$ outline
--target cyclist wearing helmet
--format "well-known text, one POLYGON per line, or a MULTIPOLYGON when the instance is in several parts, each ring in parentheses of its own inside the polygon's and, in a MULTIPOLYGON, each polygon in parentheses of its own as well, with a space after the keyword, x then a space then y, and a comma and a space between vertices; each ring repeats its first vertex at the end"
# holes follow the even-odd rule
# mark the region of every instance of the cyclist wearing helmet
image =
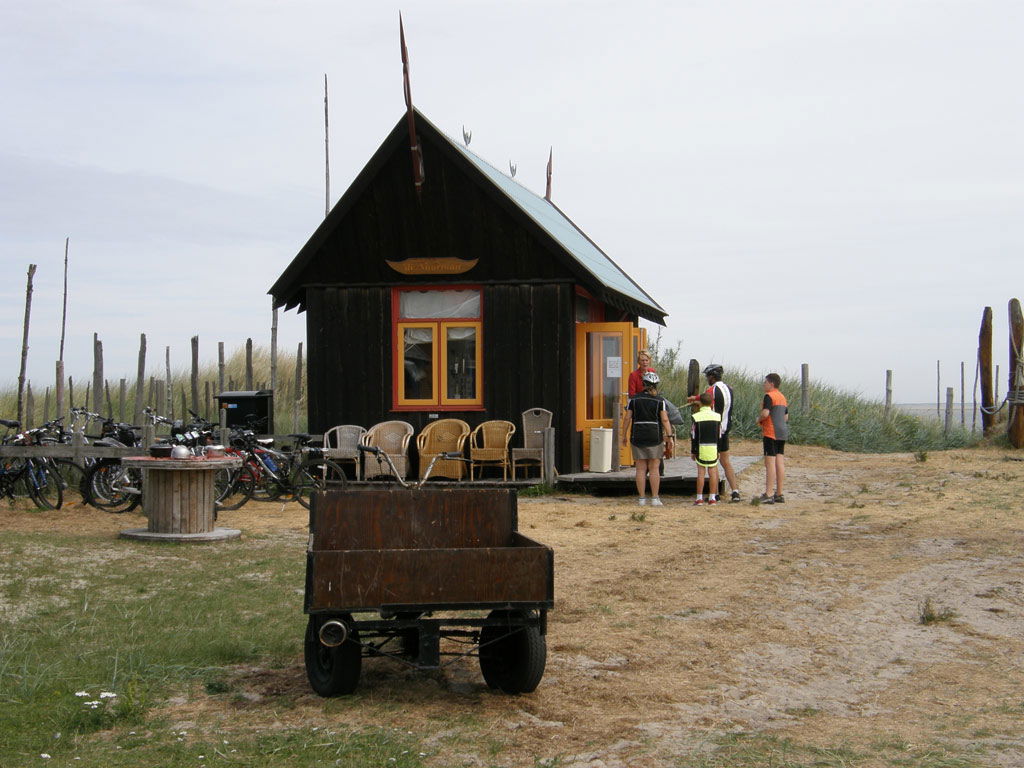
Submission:
POLYGON ((620 433, 623 447, 629 442, 636 468, 636 483, 640 506, 647 506, 646 486, 649 475, 651 490, 650 506, 664 506, 659 498, 660 482, 659 464, 667 447, 675 440, 668 418, 666 402, 657 392, 659 377, 653 370, 642 374, 643 390, 629 400, 622 418, 620 433))
MULTIPOLYGON (((710 364, 704 368, 703 373, 709 385, 706 391, 713 397, 712 409, 721 416, 721 430, 718 443, 719 460, 723 469, 728 484, 731 490, 730 502, 740 502, 740 496, 737 481, 730 457, 729 432, 731 425, 731 414, 733 402, 733 393, 731 388, 722 381, 724 371, 723 366, 716 364, 710 364)), ((697 402, 698 396, 688 398, 688 402, 693 403, 697 402)))

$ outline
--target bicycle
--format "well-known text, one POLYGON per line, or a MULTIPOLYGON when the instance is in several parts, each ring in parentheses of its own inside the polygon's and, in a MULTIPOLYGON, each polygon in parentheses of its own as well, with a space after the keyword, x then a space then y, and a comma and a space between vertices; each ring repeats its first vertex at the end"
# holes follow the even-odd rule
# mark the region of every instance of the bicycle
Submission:
POLYGON ((320 449, 307 446, 311 436, 307 434, 288 435, 297 441, 297 449, 290 452, 275 450, 269 447, 270 440, 256 438, 251 429, 235 433, 231 452, 243 459, 243 467, 233 471, 233 477, 225 483, 221 474, 214 480, 220 509, 238 509, 258 492, 270 500, 295 500, 309 509, 311 494, 323 490, 343 490, 347 488, 347 479, 342 468, 334 462, 324 457, 320 449))
MULTIPOLYGON (((14 503, 18 498, 27 495, 38 508, 55 510, 61 508, 63 501, 63 491, 61 483, 52 467, 42 458, 29 457, 24 459, 14 458, 4 459, 0 465, 0 494, 14 503)), ((7 428, 2 443, 8 445, 27 445, 38 444, 42 429, 27 430, 11 437, 10 430, 20 428, 20 421, 0 420, 0 425, 7 428)))

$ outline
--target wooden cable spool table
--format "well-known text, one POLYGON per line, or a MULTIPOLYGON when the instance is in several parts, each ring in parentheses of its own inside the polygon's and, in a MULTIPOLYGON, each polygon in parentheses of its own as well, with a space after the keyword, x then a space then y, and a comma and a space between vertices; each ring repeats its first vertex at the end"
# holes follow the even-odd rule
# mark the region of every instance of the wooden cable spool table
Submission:
POLYGON ((124 467, 143 470, 143 509, 148 521, 148 528, 121 530, 121 537, 146 540, 181 541, 213 541, 239 538, 240 530, 215 527, 215 500, 214 479, 218 470, 241 467, 241 459, 236 457, 213 458, 195 457, 181 459, 146 457, 127 457, 121 460, 124 467))

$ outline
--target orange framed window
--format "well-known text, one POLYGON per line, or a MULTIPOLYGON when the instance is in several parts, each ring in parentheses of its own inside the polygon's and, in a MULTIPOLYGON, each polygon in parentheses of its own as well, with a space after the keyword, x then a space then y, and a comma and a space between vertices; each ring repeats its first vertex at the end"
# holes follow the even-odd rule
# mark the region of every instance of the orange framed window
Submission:
POLYGON ((447 286, 411 289, 393 289, 394 369, 394 409, 399 410, 456 410, 479 409, 483 407, 481 291, 476 287, 447 286))

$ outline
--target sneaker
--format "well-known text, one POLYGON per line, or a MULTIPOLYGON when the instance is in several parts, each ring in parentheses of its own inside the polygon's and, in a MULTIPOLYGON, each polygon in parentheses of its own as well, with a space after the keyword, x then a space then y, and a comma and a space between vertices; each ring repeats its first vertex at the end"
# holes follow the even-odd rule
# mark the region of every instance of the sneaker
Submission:
POLYGON ((716 505, 718 502, 717 498, 712 497, 712 498, 707 501, 708 505, 716 505))
POLYGON ((657 497, 653 497, 650 501, 650 506, 655 507, 660 507, 664 506, 662 501, 657 497))
POLYGON ((642 507, 647 505, 647 498, 645 497, 639 497, 638 501, 638 505, 642 507))
POLYGON ((730 502, 733 503, 739 502, 741 499, 740 494, 738 490, 732 490, 730 498, 730 502))
POLYGON ((696 506, 700 506, 704 505, 705 502, 702 498, 698 498, 692 503, 696 506))
POLYGON ((776 494, 773 498, 773 503, 778 504, 785 503, 784 495, 780 494, 776 494))
POLYGON ((774 501, 775 497, 767 494, 763 494, 756 500, 761 504, 771 504, 775 503, 774 501))

